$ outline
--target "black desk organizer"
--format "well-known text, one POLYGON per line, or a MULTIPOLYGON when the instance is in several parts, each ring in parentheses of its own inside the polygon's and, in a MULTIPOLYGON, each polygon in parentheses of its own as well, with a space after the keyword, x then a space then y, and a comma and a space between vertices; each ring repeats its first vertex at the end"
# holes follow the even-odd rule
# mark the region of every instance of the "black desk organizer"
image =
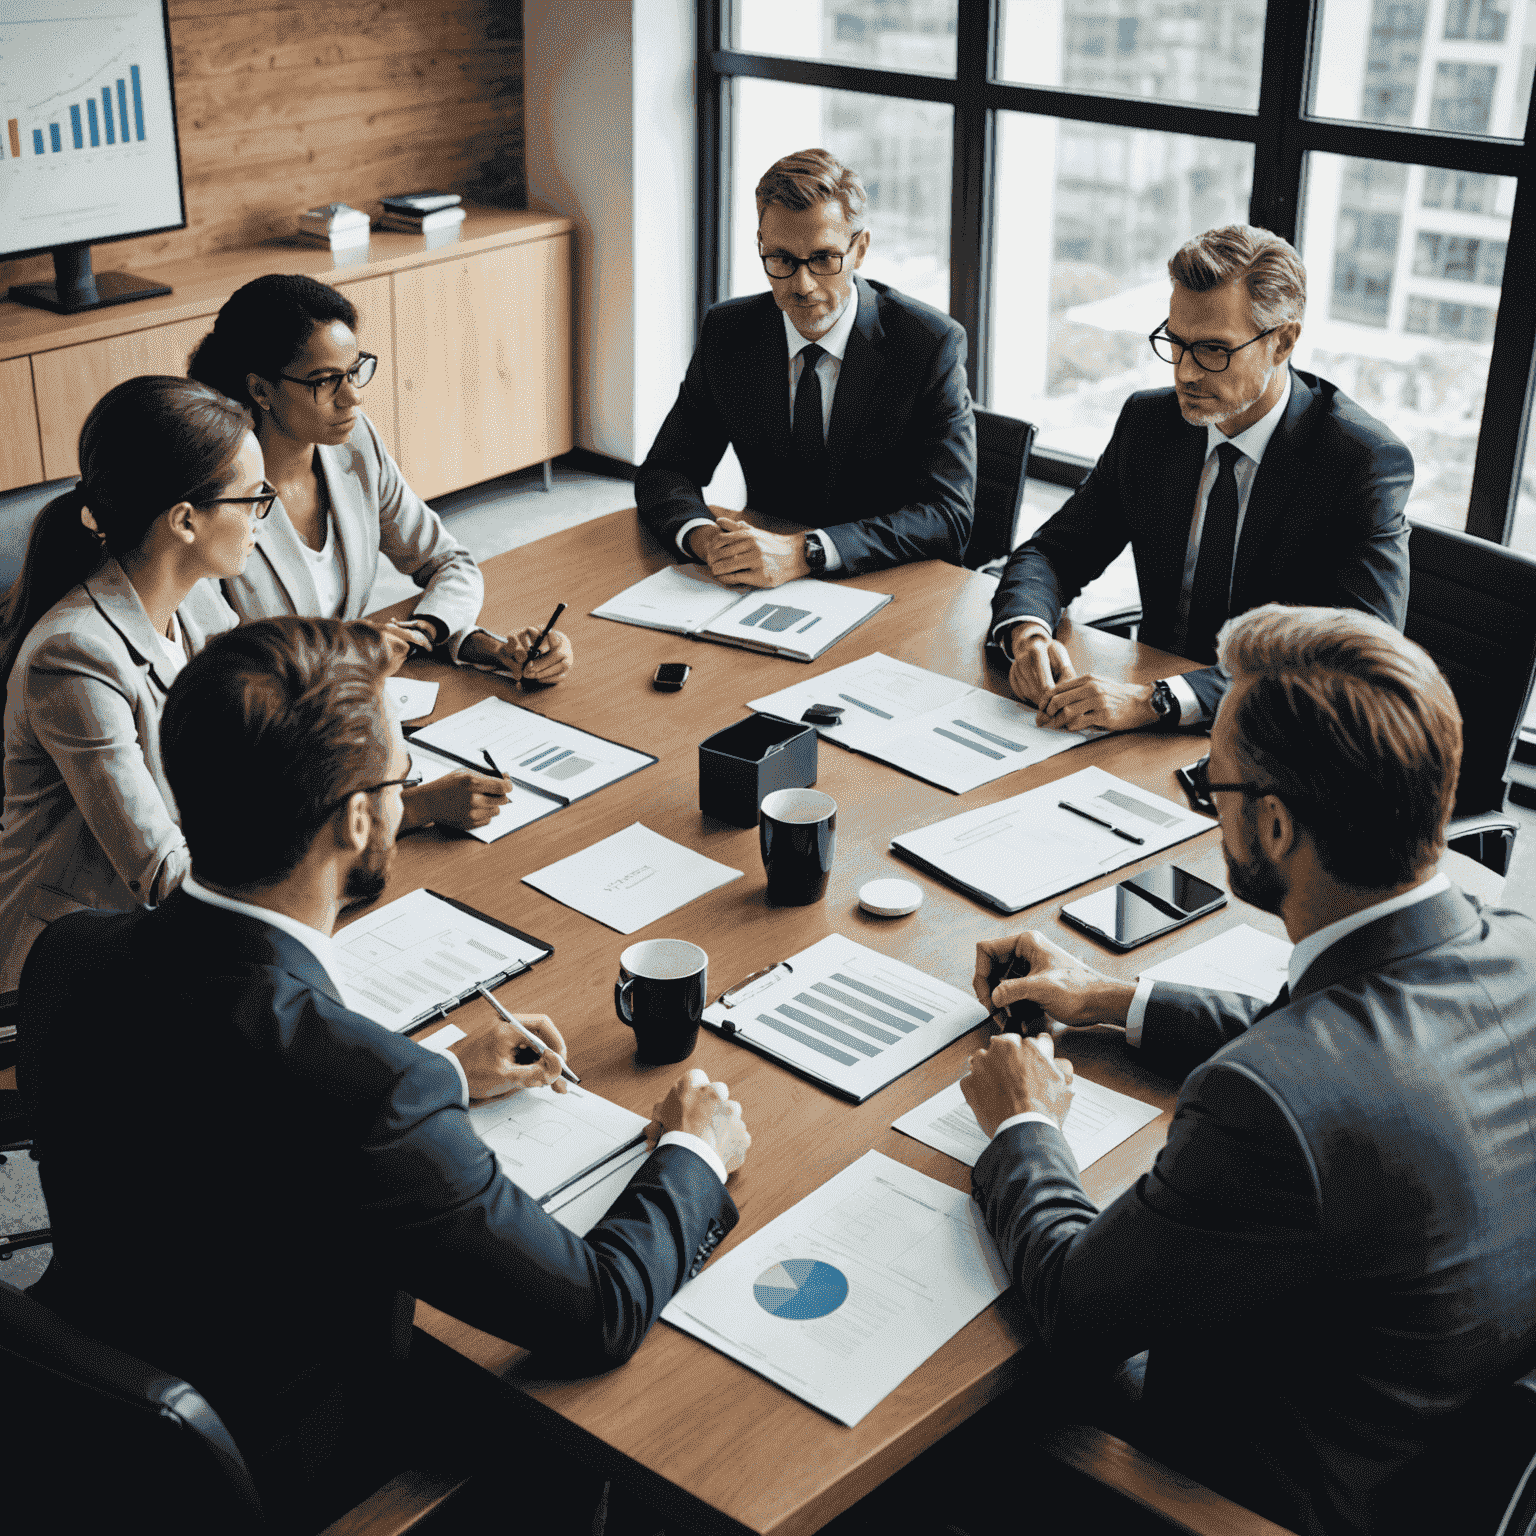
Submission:
POLYGON ((817 776, 817 732, 814 726, 756 714, 708 737, 699 747, 699 806, 704 813, 735 826, 748 827, 758 824, 760 804, 766 795, 780 789, 814 786, 817 776))

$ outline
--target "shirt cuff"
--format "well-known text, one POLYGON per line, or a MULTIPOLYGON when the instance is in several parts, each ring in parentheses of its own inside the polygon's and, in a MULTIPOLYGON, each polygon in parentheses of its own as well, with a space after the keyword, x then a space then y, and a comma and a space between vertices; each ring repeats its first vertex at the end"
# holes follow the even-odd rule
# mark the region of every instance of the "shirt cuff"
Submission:
POLYGON ((722 1184, 726 1183, 728 1176, 725 1166, 713 1148, 700 1137, 683 1131, 665 1132, 659 1139, 657 1147, 675 1145, 689 1150, 704 1160, 722 1184))
POLYGON ((1056 1119, 1047 1113, 1035 1111, 1026 1111, 1009 1117, 999 1124, 995 1136, 1014 1126, 1029 1123, 1039 1123, 1048 1125, 1059 1131, 1061 1127, 1056 1119))
POLYGON ((718 526, 712 519, 704 518, 694 518, 685 523, 679 530, 676 539, 677 547, 684 557, 691 560, 696 558, 689 549, 686 542, 689 532, 698 527, 714 527, 718 526))
POLYGON ((1155 982, 1149 978, 1139 978, 1133 998, 1128 1008, 1126 1020, 1126 1041, 1130 1047, 1140 1047, 1145 1014, 1155 982))
POLYGON ((1021 619, 1006 619, 995 626, 991 635, 993 642, 999 645, 1009 657, 1013 659, 1011 632, 1018 629, 1036 629, 1045 639, 1050 639, 1052 631, 1045 621, 1037 617, 1030 617, 1021 619))
POLYGON ((812 530, 819 538, 826 553, 824 573, 831 573, 843 568, 844 563, 835 542, 825 529, 816 529, 812 530))
POLYGON ((1205 716, 1199 700, 1191 686, 1181 674, 1164 679, 1180 707, 1180 725, 1198 724, 1204 720, 1205 716))

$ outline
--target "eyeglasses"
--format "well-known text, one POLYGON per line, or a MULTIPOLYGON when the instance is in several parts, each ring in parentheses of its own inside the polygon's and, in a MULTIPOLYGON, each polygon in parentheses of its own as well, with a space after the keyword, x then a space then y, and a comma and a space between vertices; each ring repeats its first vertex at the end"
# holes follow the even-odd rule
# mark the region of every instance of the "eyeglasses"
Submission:
POLYGON ((322 808, 320 815, 322 820, 327 817, 336 809, 345 804, 356 794, 371 794, 396 785, 403 789, 419 786, 423 781, 423 775, 412 775, 413 759, 408 753, 405 776, 390 779, 357 789, 351 790, 322 808))
POLYGON ((1203 758, 1187 771, 1198 798, 1209 803, 1214 792, 1241 792, 1246 797, 1260 797, 1278 792, 1272 787, 1242 782, 1212 783, 1210 779, 1209 758, 1203 758))
POLYGON ((360 389, 366 386, 375 374, 378 358, 373 354, 361 352, 355 364, 345 372, 323 375, 318 378, 302 378, 285 374, 277 375, 280 379, 300 384, 309 388, 316 403, 320 403, 322 396, 328 402, 334 400, 344 379, 352 387, 360 389))
POLYGON ((249 515, 254 522, 265 519, 280 493, 267 482, 262 482, 267 488, 260 496, 242 497, 215 497, 202 504, 208 506, 226 504, 241 505, 250 508, 249 515))
POLYGON ((1178 364, 1187 350, 1201 369, 1208 372, 1218 372, 1227 370, 1232 355, 1274 332, 1280 327, 1270 327, 1236 348, 1210 341, 1186 342, 1166 331, 1166 321, 1147 337, 1156 355, 1161 361, 1178 364))
POLYGON ((857 242, 857 234, 846 251, 818 251, 809 258, 799 258, 782 253, 765 254, 759 248, 759 254, 766 273, 773 279, 793 278, 801 266, 807 267, 812 274, 818 276, 833 276, 842 272, 845 259, 857 242))

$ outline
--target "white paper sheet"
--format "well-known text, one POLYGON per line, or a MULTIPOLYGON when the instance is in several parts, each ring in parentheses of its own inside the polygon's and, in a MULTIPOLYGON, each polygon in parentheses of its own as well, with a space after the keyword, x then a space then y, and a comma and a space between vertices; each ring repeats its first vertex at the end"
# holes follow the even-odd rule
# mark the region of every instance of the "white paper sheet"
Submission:
POLYGON ((1287 971, 1292 945, 1284 939, 1259 932, 1247 924, 1240 924, 1218 936, 1175 955, 1140 972, 1140 978, 1175 982, 1207 989, 1234 992, 1270 1003, 1288 981, 1287 971))
MULTIPOLYGON (((494 843, 509 833, 562 809, 558 802, 514 786, 512 793, 493 819, 482 827, 465 829, 468 835, 486 844, 494 843)), ((408 745, 412 755, 413 773, 419 773, 423 783, 429 783, 450 773, 464 771, 464 765, 439 756, 426 748, 414 738, 408 745)), ((490 777, 490 771, 487 767, 483 772, 490 777)))
POLYGON ((431 714, 435 707, 440 685, 436 682, 422 681, 395 676, 386 680, 385 689, 396 710, 397 718, 403 723, 421 719, 431 714))
POLYGON ((357 919, 335 934, 334 950, 343 998, 348 1007, 398 1033, 410 1028, 474 992, 476 984, 515 973, 549 952, 419 889, 357 919))
POLYGON ((700 566, 667 566, 592 610, 594 616, 685 635, 715 639, 804 661, 813 660, 892 599, 889 595, 816 579, 796 580, 770 590, 734 587, 715 582, 700 566))
POLYGON ((741 1038, 861 1102, 983 1021, 988 1014, 974 996, 839 934, 832 934, 800 953, 759 980, 704 1010, 708 1024, 732 1023, 741 1038))
POLYGON ((498 766, 525 793, 542 793, 556 802, 577 800, 655 761, 651 757, 493 696, 417 731, 411 740, 455 758, 488 772, 485 755, 488 750, 498 766))
MULTIPOLYGON (((1063 1133, 1080 1171, 1086 1168, 1157 1117, 1160 1111, 1153 1106, 1078 1076, 1063 1133)), ((988 1142, 957 1082, 894 1121, 893 1128, 974 1168, 988 1142)))
POLYGON ((821 736, 892 765, 954 793, 963 793, 1075 747, 1101 733, 1063 732, 1036 726, 1034 708, 876 652, 749 704, 751 709, 797 722, 814 702, 841 706, 845 712, 837 726, 818 726, 821 736))
POLYGON ((967 1195, 872 1151, 713 1263, 678 1293, 663 1311, 662 1318, 779 1385, 843 1424, 852 1426, 1007 1288, 1008 1279, 975 1202, 967 1195))
POLYGON ((523 882, 621 933, 630 934, 714 889, 742 876, 742 872, 719 863, 659 835, 639 822, 573 855, 526 875, 523 882))
POLYGON ((649 1147, 642 1145, 575 1183, 548 1202, 545 1208, 557 1221, 579 1236, 585 1236, 604 1216, 650 1153, 649 1147))
POLYGON ((495 1155, 502 1171, 523 1190, 541 1202, 605 1162, 646 1129, 646 1118, 569 1083, 562 1094, 545 1085, 473 1105, 468 1112, 471 1125, 495 1155))
POLYGON ((890 845, 1003 911, 1012 913, 1212 829, 1211 820, 1093 766, 1049 784, 899 836, 890 845), (1060 807, 1066 799, 1144 840, 1139 845, 1060 807))

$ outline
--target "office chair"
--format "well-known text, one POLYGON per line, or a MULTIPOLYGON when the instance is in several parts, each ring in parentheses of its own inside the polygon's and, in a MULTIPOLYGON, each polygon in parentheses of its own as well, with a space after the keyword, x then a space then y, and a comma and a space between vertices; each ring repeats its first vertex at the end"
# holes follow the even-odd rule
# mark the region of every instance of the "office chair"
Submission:
POLYGON ((111 1530, 137 1517, 154 1524, 177 1524, 187 1529, 240 1533, 262 1529, 262 1507, 244 1460, 217 1413, 190 1384, 86 1335, 16 1287, 0 1280, 0 1370, 13 1411, 7 1418, 7 1459, 12 1469, 4 1504, 17 1529, 111 1530))
POLYGON ((1405 634, 1426 649, 1449 680, 1463 719, 1463 756, 1452 822, 1447 834, 1451 846, 1503 875, 1512 860, 1518 824, 1504 812, 1509 767, 1536 675, 1536 559, 1480 538, 1425 523, 1414 523, 1410 535, 1410 589, 1405 634))
MULTIPOLYGON (((22 1107, 19 1089, 0 1090, 0 1165, 9 1155, 32 1155, 32 1138, 29 1118, 22 1107)), ((16 1251, 52 1242, 51 1227, 0 1234, 0 1261, 7 1261, 16 1251)))
POLYGON ((968 569, 981 569, 996 561, 1000 565, 1011 551, 1027 473, 1028 457, 1037 430, 1032 424, 976 408, 977 475, 974 524, 963 562, 968 569))

